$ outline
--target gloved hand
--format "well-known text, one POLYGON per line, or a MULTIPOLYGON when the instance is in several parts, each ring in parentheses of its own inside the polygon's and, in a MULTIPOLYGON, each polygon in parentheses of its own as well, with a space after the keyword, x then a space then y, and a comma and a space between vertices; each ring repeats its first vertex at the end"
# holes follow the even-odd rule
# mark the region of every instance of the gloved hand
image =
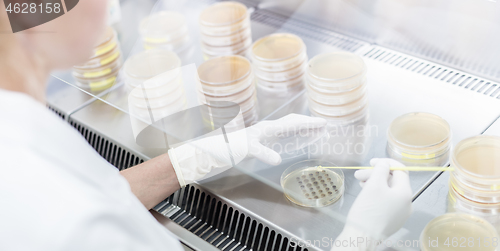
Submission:
POLYGON ((355 177, 363 184, 363 188, 350 209, 343 232, 340 235, 337 240, 343 241, 353 239, 360 237, 364 239, 364 245, 353 247, 334 248, 334 250, 374 250, 376 246, 376 242, 392 235, 402 227, 412 211, 412 193, 410 185, 408 172, 402 171, 390 171, 389 167, 403 167, 404 165, 392 159, 371 159, 370 164, 375 167, 373 170, 359 170, 355 173, 355 177))
POLYGON ((290 114, 277 120, 271 121, 263 121, 253 126, 234 132, 229 133, 222 135, 213 136, 187 143, 179 147, 170 149, 168 153, 181 187, 200 179, 210 172, 213 168, 229 168, 237 164, 247 157, 254 157, 270 165, 277 165, 281 163, 281 156, 276 152, 267 147, 268 144, 285 137, 292 135, 307 137, 322 137, 326 132, 326 120, 320 118, 294 114, 290 114))

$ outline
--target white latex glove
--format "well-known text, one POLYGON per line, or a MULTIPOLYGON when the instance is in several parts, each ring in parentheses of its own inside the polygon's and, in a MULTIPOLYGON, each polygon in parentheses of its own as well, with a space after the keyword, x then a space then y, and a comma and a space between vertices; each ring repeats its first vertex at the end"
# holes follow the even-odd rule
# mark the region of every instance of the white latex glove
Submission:
POLYGON ((188 143, 176 148, 169 149, 168 153, 181 187, 200 179, 210 172, 213 168, 229 168, 238 163, 247 157, 254 157, 265 163, 272 165, 277 165, 281 163, 281 156, 276 152, 264 145, 290 135, 301 135, 307 137, 315 137, 322 135, 326 132, 326 120, 320 118, 294 114, 290 114, 277 120, 271 121, 263 121, 253 126, 235 132, 227 133, 227 143, 225 135, 219 135, 205 138, 188 143))
POLYGON ((392 159, 371 159, 370 164, 375 167, 373 170, 360 170, 355 173, 355 177, 365 185, 353 204, 349 212, 344 229, 337 239, 346 243, 351 243, 350 240, 361 238, 365 241, 360 245, 332 249, 334 250, 374 250, 377 244, 376 242, 392 235, 402 227, 412 212, 412 193, 410 185, 408 172, 403 171, 390 171, 389 167, 403 167, 404 165, 392 159))

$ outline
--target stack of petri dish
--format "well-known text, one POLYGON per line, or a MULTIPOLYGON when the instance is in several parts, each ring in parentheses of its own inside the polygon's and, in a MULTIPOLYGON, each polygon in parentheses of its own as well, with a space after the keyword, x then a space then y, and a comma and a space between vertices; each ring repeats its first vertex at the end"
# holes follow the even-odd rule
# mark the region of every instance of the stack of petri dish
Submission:
POLYGON ((454 169, 450 176, 449 186, 449 210, 473 214, 484 218, 491 222, 498 230, 500 227, 500 137, 492 136, 476 136, 459 142, 453 152, 451 159, 451 165, 454 169))
POLYGON ((252 42, 250 23, 250 17, 245 5, 237 2, 228 1, 216 3, 203 10, 200 16, 199 21, 201 33, 201 46, 205 60, 218 56, 235 55, 239 55, 246 56, 252 42))
POLYGON ((325 118, 332 124, 341 125, 348 125, 366 119, 368 113, 366 77, 367 68, 361 57, 351 53, 343 52, 334 52, 315 56, 309 61, 307 70, 306 79, 307 94, 309 103, 309 109, 312 115, 325 118))
POLYGON ((114 28, 108 27, 104 35, 100 40, 99 45, 94 49, 94 53, 91 59, 84 64, 75 66, 73 68, 73 75, 76 80, 77 85, 87 90, 94 92, 104 91, 115 84, 119 71, 122 65, 122 60, 120 48, 114 28))
POLYGON ((244 121, 244 125, 237 121, 233 121, 226 126, 231 127, 238 127, 250 125, 258 120, 258 109, 254 79, 251 63, 244 57, 236 55, 224 56, 214 58, 207 61, 200 65, 198 69, 199 80, 198 87, 198 98, 200 103, 216 109, 217 113, 209 114, 212 118, 206 118, 206 122, 217 120, 231 119, 231 112, 225 115, 224 110, 230 110, 238 105, 244 121))
POLYGON ((449 159, 451 144, 451 130, 447 121, 436 115, 428 113, 418 112, 403 115, 395 119, 390 125, 387 134, 388 141, 387 148, 387 152, 390 157, 399 161, 406 165, 413 166, 442 166, 448 163, 449 159))
POLYGON ((145 119, 150 119, 153 114, 153 119, 157 120, 184 109, 186 105, 186 98, 180 71, 181 62, 177 55, 171 51, 159 49, 151 49, 132 56, 125 62, 123 73, 125 85, 129 93, 129 108, 131 113, 145 119))
POLYGON ((276 33, 262 38, 258 40, 253 44, 250 52, 250 56, 254 65, 255 73, 258 82, 257 86, 265 92, 269 93, 284 94, 298 90, 304 89, 304 74, 306 70, 307 60, 307 54, 306 47, 301 38, 295 35, 286 33, 276 33))
POLYGON ((180 13, 171 11, 160 11, 162 12, 155 13, 146 18, 141 21, 139 29, 145 49, 161 48, 171 50, 178 52, 181 51, 190 45, 190 39, 186 19, 184 15, 180 13))
POLYGON ((498 243, 499 236, 496 229, 488 222, 483 219, 472 215, 461 213, 448 213, 437 217, 429 222, 421 233, 420 238, 421 251, 496 251, 498 246, 493 243, 498 243))

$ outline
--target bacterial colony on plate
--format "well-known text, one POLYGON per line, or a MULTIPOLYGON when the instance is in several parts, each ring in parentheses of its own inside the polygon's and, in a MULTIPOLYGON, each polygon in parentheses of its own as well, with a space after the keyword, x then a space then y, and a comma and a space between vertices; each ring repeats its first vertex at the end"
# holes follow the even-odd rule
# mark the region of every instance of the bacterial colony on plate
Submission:
POLYGON ((283 186, 285 194, 289 200, 299 205, 309 207, 318 207, 330 205, 340 199, 344 191, 343 184, 343 178, 338 174, 336 172, 318 167, 309 167, 309 168, 297 170, 292 172, 285 177, 283 181, 283 186))

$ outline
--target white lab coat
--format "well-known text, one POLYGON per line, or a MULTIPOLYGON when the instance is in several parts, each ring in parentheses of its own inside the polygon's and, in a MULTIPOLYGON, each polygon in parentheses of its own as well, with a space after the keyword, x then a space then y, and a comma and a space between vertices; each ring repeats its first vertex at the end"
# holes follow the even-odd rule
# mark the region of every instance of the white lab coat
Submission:
POLYGON ((118 170, 107 162, 93 150, 79 133, 41 104, 24 94, 0 90, 0 251, 13 250, 48 250, 52 251, 63 250, 182 250, 180 244, 172 234, 162 227, 131 192, 128 182, 119 174, 118 170))

